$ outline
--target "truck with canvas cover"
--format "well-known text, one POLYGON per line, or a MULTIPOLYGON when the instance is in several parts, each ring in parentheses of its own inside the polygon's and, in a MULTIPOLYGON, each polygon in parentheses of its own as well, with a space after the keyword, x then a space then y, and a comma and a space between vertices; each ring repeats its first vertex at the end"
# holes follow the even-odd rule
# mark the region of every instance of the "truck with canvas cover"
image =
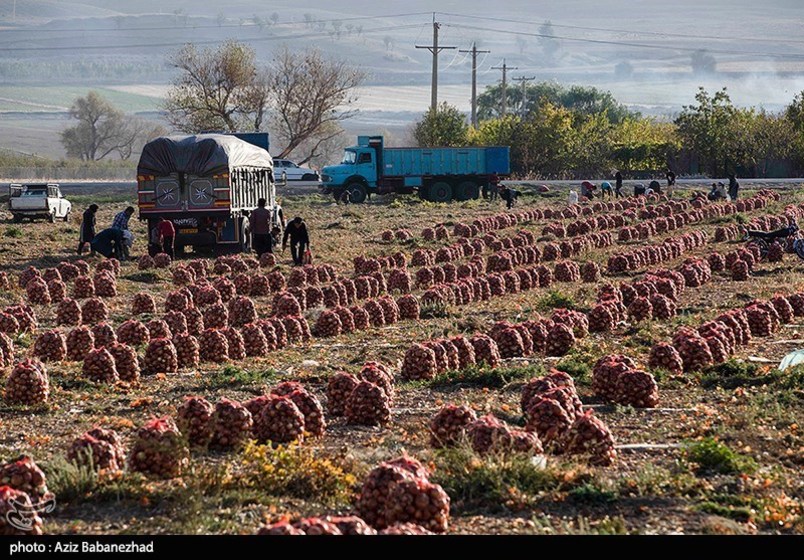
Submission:
POLYGON ((326 194, 332 194, 338 199, 347 190, 352 202, 363 202, 368 194, 407 193, 418 191, 420 198, 436 202, 477 199, 482 188, 510 174, 510 148, 501 146, 489 147, 423 148, 385 148, 383 136, 359 136, 357 145, 346 148, 341 164, 323 167, 321 189, 326 194))
POLYGON ((187 246, 214 248, 218 253, 238 252, 248 248, 247 213, 256 208, 259 198, 265 198, 274 224, 280 225, 281 209, 276 201, 272 158, 263 145, 267 145, 267 135, 245 135, 246 139, 224 134, 202 134, 189 136, 161 137, 146 144, 142 151, 137 171, 139 218, 148 222, 149 232, 163 216, 173 222, 177 233, 175 243, 178 251, 187 246))

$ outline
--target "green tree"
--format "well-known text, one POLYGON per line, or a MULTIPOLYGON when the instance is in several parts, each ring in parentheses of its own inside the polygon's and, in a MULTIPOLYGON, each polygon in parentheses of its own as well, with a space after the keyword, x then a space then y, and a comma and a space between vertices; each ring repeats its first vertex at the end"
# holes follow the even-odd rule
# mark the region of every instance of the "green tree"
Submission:
MULTIPOLYGON (((539 82, 528 86, 525 91, 525 98, 526 116, 538 110, 543 100, 577 112, 579 116, 587 117, 603 112, 611 123, 619 123, 625 118, 634 115, 626 107, 617 102, 611 93, 593 87, 577 86, 566 87, 554 82, 539 82)), ((488 87, 478 97, 478 119, 483 120, 499 116, 499 109, 501 105, 502 93, 501 83, 488 87)), ((507 97, 509 107, 520 107, 522 103, 522 88, 507 87, 507 97)))
POLYGON ((611 158, 613 167, 623 171, 644 170, 659 170, 673 162, 678 156, 681 146, 678 136, 676 125, 668 122, 661 122, 651 118, 643 118, 628 118, 615 127, 611 134, 612 139, 611 158))
POLYGON ((465 146, 468 142, 468 126, 465 115, 455 107, 443 101, 434 111, 432 108, 423 115, 422 119, 415 123, 413 131, 414 138, 418 146, 423 147, 454 146, 465 146))
POLYGON ((518 172, 524 175, 535 175, 545 177, 562 177, 568 175, 572 162, 574 135, 573 127, 574 115, 567 109, 549 102, 543 102, 539 110, 523 122, 516 139, 520 144, 521 156, 517 162, 518 172))
POLYGON ((680 137, 684 146, 697 154, 701 166, 714 176, 722 175, 731 170, 734 144, 731 135, 733 131, 731 122, 737 112, 725 88, 711 96, 702 86, 696 95, 696 105, 684 106, 682 111, 675 121, 678 127, 680 137))

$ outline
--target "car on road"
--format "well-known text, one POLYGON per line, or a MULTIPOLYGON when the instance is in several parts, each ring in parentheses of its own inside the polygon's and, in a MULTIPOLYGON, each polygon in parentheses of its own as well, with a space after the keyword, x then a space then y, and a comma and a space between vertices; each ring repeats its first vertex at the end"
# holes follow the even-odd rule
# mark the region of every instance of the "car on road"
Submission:
POLYGON ((14 222, 19 223, 26 217, 32 221, 37 218, 47 219, 52 223, 59 219, 68 223, 72 209, 72 205, 61 192, 58 184, 11 184, 9 190, 9 210, 12 214, 14 222))
POLYGON ((274 159, 274 175, 277 180, 281 180, 282 174, 284 171, 288 181, 319 181, 319 175, 317 171, 306 167, 301 167, 294 162, 286 159, 274 159))

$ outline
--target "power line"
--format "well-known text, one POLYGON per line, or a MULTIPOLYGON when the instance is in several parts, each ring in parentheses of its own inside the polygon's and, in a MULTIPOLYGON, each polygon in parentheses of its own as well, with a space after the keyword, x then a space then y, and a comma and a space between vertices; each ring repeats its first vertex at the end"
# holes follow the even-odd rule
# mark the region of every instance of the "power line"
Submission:
MULTIPOLYGON (((91 28, 90 29, 48 28, 29 27, 5 29, 0 30, 0 34, 11 32, 42 33, 57 32, 80 33, 133 31, 185 30, 228 28, 261 27, 261 25, 252 21, 248 23, 228 24, 214 24, 194 25, 149 27, 91 28)), ((339 22, 363 20, 388 19, 432 14, 432 12, 412 12, 408 13, 373 16, 362 16, 293 22, 278 22, 271 26, 293 26, 323 23, 339 22)), ((169 17, 173 14, 163 14, 169 17)))
MULTIPOLYGON (((670 46, 664 46, 620 41, 593 39, 579 38, 501 29, 495 29, 457 24, 443 24, 449 26, 482 31, 543 38, 598 44, 603 44, 669 51, 694 52, 700 51, 700 48, 694 48, 670 46)), ((791 54, 719 49, 706 49, 708 53, 720 54, 749 55, 773 58, 781 58, 804 59, 804 54, 791 54)))
MULTIPOLYGON (((84 45, 69 47, 69 51, 88 50, 99 50, 166 47, 182 46, 191 43, 195 45, 212 45, 225 43, 232 38, 204 41, 190 41, 157 43, 114 45, 84 45)), ((253 38, 247 40, 247 43, 277 41, 295 39, 317 38, 328 37, 330 32, 317 32, 253 38)), ((49 46, 45 47, 0 47, 0 52, 47 51, 64 50, 65 46, 49 46)), ((420 27, 420 24, 411 24, 367 29, 363 29, 363 34, 420 27)))
POLYGON ((722 40, 728 40, 733 41, 737 39, 742 42, 756 42, 780 44, 787 44, 791 43, 804 44, 804 40, 788 40, 770 39, 750 37, 731 37, 687 34, 663 32, 640 31, 617 29, 592 27, 564 24, 557 24, 550 21, 545 21, 539 22, 518 20, 487 16, 465 15, 446 12, 436 12, 444 15, 448 15, 461 18, 533 25, 549 24, 553 27, 571 29, 585 30, 614 33, 625 33, 633 35, 652 35, 664 37, 722 40))

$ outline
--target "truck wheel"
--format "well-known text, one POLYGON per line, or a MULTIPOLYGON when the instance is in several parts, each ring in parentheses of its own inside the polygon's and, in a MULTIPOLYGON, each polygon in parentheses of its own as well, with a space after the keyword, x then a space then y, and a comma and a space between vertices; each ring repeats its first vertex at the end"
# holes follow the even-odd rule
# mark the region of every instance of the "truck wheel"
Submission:
POLYGON ((23 218, 22 216, 18 214, 14 214, 13 217, 13 222, 16 223, 21 223, 23 218))
POLYGON ((55 210, 51 212, 48 217, 48 221, 51 223, 55 223, 56 221, 56 214, 55 210))
POLYGON ((455 194, 456 200, 462 201, 473 200, 479 198, 479 187, 474 181, 462 181, 457 187, 455 194))
POLYGON ((436 202, 449 202, 452 198, 453 193, 452 188, 447 182, 440 181, 431 185, 429 189, 429 200, 436 202))
POLYGON ((365 186, 359 183, 352 183, 345 188, 349 191, 350 197, 350 201, 357 204, 365 202, 367 196, 367 192, 365 186))
POLYGON ((70 222, 71 212, 68 211, 65 215, 63 219, 65 223, 69 223, 70 222))
POLYGON ((316 181, 318 180, 318 176, 312 173, 305 173, 301 178, 302 181, 316 181))

